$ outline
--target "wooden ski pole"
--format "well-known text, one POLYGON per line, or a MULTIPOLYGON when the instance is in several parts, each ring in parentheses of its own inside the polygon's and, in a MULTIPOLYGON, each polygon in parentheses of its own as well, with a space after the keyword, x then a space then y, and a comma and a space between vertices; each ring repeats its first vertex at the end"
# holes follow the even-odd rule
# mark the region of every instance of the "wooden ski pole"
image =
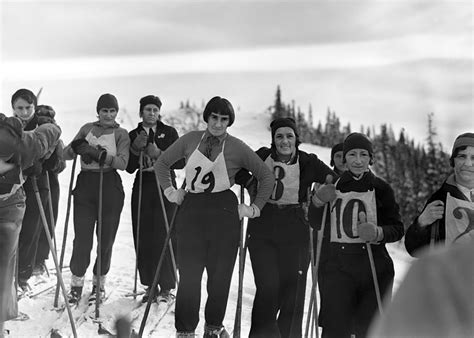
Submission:
POLYGON ((55 266, 57 274, 58 281, 60 285, 63 295, 68 316, 73 334, 74 337, 77 338, 77 333, 71 309, 69 305, 67 297, 67 293, 62 276, 62 273, 58 261, 56 253, 50 233, 47 222, 38 187, 36 177, 32 176, 32 183, 38 205, 39 210, 41 219, 43 224, 45 233, 49 244, 50 250, 55 266))
MULTIPOLYGON (((102 226, 103 192, 103 176, 104 172, 103 163, 100 163, 99 180, 99 197, 97 229, 97 260, 96 283, 96 289, 95 312, 95 319, 98 319, 100 315, 99 309, 101 300, 100 301, 101 285, 101 275, 102 271, 101 266, 101 256, 102 258, 101 252, 102 244, 101 246, 102 232, 102 226)), ((99 157, 103 156, 101 154, 99 157)))
POLYGON ((378 282, 376 270, 372 251, 371 244, 367 242, 366 244, 367 246, 367 250, 371 269, 374 285, 376 296, 379 311, 380 315, 383 315, 382 303, 379 285, 378 282))
POLYGON ((136 255, 135 266, 134 281, 133 296, 136 300, 137 292, 138 261, 139 253, 139 237, 140 233, 141 215, 142 194, 143 176, 143 151, 141 150, 139 154, 139 183, 138 202, 136 226, 135 241, 136 255))
MULTIPOLYGON (((246 247, 246 238, 244 226, 244 218, 241 219, 240 226, 240 232, 239 255, 239 270, 238 289, 238 293, 234 325, 233 336, 235 338, 240 338, 241 334, 241 327, 242 305, 243 283, 245 265, 246 247)), ((241 204, 245 203, 245 193, 244 186, 241 186, 240 193, 240 202, 241 204)))
MULTIPOLYGON (((170 225, 169 227, 168 219, 164 202, 163 194, 161 190, 157 173, 155 170, 155 175, 157 188, 161 206, 163 214, 164 219, 164 223, 166 231, 169 232, 170 230, 170 225)), ((173 248, 173 247, 171 239, 168 243, 170 252, 171 260, 175 277, 176 283, 178 284, 179 282, 179 278, 177 272, 177 267, 175 259, 175 256, 173 248)), ((185 184, 185 182, 183 182, 183 187, 185 184)))
POLYGON ((53 204, 51 190, 50 178, 50 174, 49 171, 46 171, 46 183, 48 190, 48 202, 50 218, 50 222, 51 229, 52 229, 50 233, 53 241, 55 251, 56 251, 57 254, 57 246, 55 232, 56 221, 54 215, 53 204))
MULTIPOLYGON (((71 173, 67 203, 67 207, 66 212, 64 230, 62 244, 60 256, 59 266, 61 271, 62 271, 64 259, 65 249, 67 237, 69 217, 70 215, 70 211, 73 187, 75 171, 77 160, 77 154, 74 157, 71 173)), ((55 292, 55 296, 53 306, 57 308, 58 306, 59 288, 60 286, 58 278, 58 281, 55 292)))
MULTIPOLYGON (((151 303, 153 302, 154 294, 158 282, 160 270, 162 266, 164 259, 165 254, 168 247, 167 243, 171 240, 171 236, 173 228, 175 224, 175 220, 177 213, 179 209, 179 206, 177 206, 174 211, 166 237, 160 255, 157 267, 155 273, 153 282, 151 288, 150 295, 147 301, 146 309, 139 328, 138 337, 142 337, 145 327, 148 315, 151 307, 151 303)), ((184 181, 182 187, 184 189, 186 181, 184 181)))

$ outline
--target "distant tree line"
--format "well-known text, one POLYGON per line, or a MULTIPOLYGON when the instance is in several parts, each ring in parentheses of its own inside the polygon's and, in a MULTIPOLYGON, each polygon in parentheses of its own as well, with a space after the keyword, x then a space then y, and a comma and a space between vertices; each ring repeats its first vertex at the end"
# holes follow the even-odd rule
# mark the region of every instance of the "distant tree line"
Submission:
MULTIPOLYGON (((452 169, 449 165, 449 154, 444 152, 441 144, 435 141, 436 131, 433 121, 433 113, 428 113, 428 120, 426 144, 416 144, 402 129, 397 137, 391 126, 385 123, 378 128, 360 126, 359 132, 366 134, 372 141, 374 148, 374 164, 372 168, 376 175, 385 179, 393 187, 405 227, 410 224, 424 205, 428 197, 440 186, 452 169)), ((297 123, 299 135, 302 142, 328 147, 340 142, 352 131, 350 123, 342 125, 335 112, 327 109, 325 122, 318 121, 315 128, 314 126, 312 106, 310 105, 306 114, 294 102, 287 104, 282 100, 280 87, 278 85, 274 103, 269 108, 272 118, 285 117, 293 117, 297 123)))

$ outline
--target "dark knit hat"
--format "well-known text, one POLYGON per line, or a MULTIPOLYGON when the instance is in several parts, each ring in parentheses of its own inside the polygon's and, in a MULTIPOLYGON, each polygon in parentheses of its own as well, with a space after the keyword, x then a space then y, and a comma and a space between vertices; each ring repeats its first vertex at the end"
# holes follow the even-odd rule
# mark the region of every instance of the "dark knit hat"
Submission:
POLYGON ((97 113, 103 108, 114 108, 118 111, 119 109, 118 102, 115 96, 111 94, 107 93, 100 96, 97 103, 97 113))
POLYGON ((37 116, 45 116, 50 117, 54 119, 56 114, 54 110, 51 106, 47 105, 38 105, 36 108, 35 112, 37 116))
POLYGON ((339 144, 334 145, 331 150, 330 163, 331 166, 333 167, 335 164, 333 159, 336 152, 343 151, 343 143, 337 143, 339 144))
POLYGON ((232 125, 235 119, 235 115, 234 110, 231 103, 227 99, 217 96, 215 96, 207 103, 204 109, 203 114, 203 118, 206 123, 208 122, 208 119, 211 113, 216 113, 220 115, 225 115, 229 116, 229 121, 228 128, 232 125))
POLYGON ((162 103, 159 97, 152 95, 148 95, 146 96, 141 98, 140 101, 140 106, 139 110, 141 114, 142 113, 145 106, 149 104, 153 104, 157 106, 160 110, 161 109, 162 103))
POLYGON ((18 150, 22 135, 22 123, 18 118, 14 117, 7 117, 3 114, 0 113, 0 157, 10 157, 18 150))
POLYGON ((284 117, 282 118, 278 118, 272 121, 270 125, 271 131, 272 140, 273 140, 276 130, 282 127, 290 127, 294 132, 297 137, 298 137, 298 132, 295 120, 293 118, 289 117, 284 117))
POLYGON ((470 146, 474 147, 474 133, 470 133, 468 132, 460 135, 456 138, 454 142, 450 159, 450 163, 454 168, 454 157, 456 157, 459 151, 459 148, 463 147, 470 146))
POLYGON ((29 103, 34 105, 35 107, 37 104, 37 98, 35 94, 31 91, 23 88, 18 90, 12 95, 11 102, 12 108, 14 104, 19 98, 23 99, 29 103))
POLYGON ((371 142, 365 134, 355 132, 350 134, 345 138, 345 139, 343 143, 343 157, 345 158, 347 152, 353 149, 364 149, 368 151, 371 157, 372 157, 373 153, 372 143, 371 142))

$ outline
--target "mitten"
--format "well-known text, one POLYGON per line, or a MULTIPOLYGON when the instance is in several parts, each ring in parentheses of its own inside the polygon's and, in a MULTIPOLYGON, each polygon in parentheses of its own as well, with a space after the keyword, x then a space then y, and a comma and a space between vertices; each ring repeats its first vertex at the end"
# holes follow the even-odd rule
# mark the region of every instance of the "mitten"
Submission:
POLYGON ((158 159, 161 153, 161 150, 157 147, 155 143, 149 143, 146 147, 144 153, 154 160, 158 159))
POLYGON ((366 221, 366 214, 363 212, 359 212, 359 221, 357 225, 358 234, 361 239, 366 242, 373 242, 373 243, 381 241, 383 238, 383 231, 381 227, 379 227, 373 223, 366 221))
POLYGON ((328 202, 332 202, 336 197, 336 188, 334 184, 332 183, 332 179, 333 179, 331 175, 327 175, 326 179, 325 184, 321 185, 322 184, 316 184, 316 188, 313 195, 312 200, 313 204, 318 207, 320 207, 328 202))
POLYGON ((138 133, 136 137, 132 143, 132 150, 134 150, 138 152, 143 150, 146 147, 147 143, 148 137, 145 131, 142 130, 140 133, 138 133))
POLYGON ((84 145, 89 145, 88 141, 84 138, 78 138, 80 139, 76 139, 71 142, 71 147, 73 150, 75 154, 82 155, 85 149, 84 145))
POLYGON ((46 105, 39 105, 36 109, 35 114, 37 117, 37 124, 40 125, 47 123, 51 123, 55 124, 55 113, 54 109, 50 106, 46 105))

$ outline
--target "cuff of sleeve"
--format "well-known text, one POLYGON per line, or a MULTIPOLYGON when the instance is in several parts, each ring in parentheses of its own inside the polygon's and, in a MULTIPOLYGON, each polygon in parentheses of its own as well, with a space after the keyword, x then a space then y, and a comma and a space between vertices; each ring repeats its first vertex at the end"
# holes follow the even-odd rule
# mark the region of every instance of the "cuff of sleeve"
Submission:
POLYGON ((381 227, 377 227, 377 233, 376 242, 380 242, 384 239, 384 235, 383 228, 381 227))
POLYGON ((110 166, 112 166, 113 158, 113 156, 108 154, 107 153, 104 163, 110 166))
POLYGON ((315 193, 312 198, 313 204, 317 207, 321 207, 325 205, 326 203, 319 199, 319 198, 315 193))

